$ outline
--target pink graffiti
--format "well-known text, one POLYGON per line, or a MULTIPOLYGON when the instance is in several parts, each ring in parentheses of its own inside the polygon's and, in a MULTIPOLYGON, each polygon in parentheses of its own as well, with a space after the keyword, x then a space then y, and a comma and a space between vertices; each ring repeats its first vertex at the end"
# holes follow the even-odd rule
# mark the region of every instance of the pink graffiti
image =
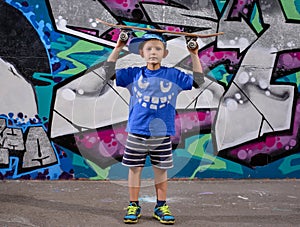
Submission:
POLYGON ((234 5, 233 10, 231 16, 232 17, 239 17, 241 13, 245 14, 245 16, 248 12, 248 8, 246 8, 252 5, 252 3, 256 0, 239 0, 238 2, 237 0, 235 7, 234 5))
POLYGON ((85 133, 79 136, 78 134, 75 139, 80 151, 82 148, 82 152, 88 152, 94 156, 110 157, 114 157, 119 156, 123 154, 124 146, 126 140, 126 136, 125 127, 118 127, 114 129, 107 129, 94 131, 89 133, 85 133))
POLYGON ((205 130, 210 130, 211 126, 216 114, 216 111, 208 111, 200 112, 191 111, 193 112, 189 112, 178 114, 176 117, 175 121, 176 133, 172 138, 172 142, 176 144, 178 144, 181 140, 182 135, 186 133, 191 133, 195 132, 198 134, 205 130))
MULTIPOLYGON (((86 153, 95 157, 113 157, 115 158, 123 155, 124 149, 125 143, 126 145, 127 134, 125 131, 125 125, 121 125, 108 129, 99 129, 96 131, 90 132, 86 132, 80 135, 75 136, 76 143, 78 146, 79 151, 86 153)), ((211 128, 211 125, 216 114, 216 111, 206 111, 202 112, 192 111, 187 111, 189 112, 179 113, 176 117, 175 123, 176 131, 176 135, 172 137, 173 143, 178 144, 181 139, 183 133, 192 133, 194 132, 198 134, 200 130, 206 130, 211 128)))
POLYGON ((209 68, 213 65, 215 65, 226 60, 229 61, 230 61, 229 65, 234 65, 238 64, 240 59, 239 58, 237 55, 237 53, 232 51, 215 51, 213 46, 211 46, 206 49, 202 50, 201 51, 199 55, 202 65, 203 63, 204 68, 209 68))
POLYGON ((142 0, 103 0, 103 4, 104 3, 112 9, 116 8, 120 8, 125 9, 123 8, 130 9, 134 9, 138 7, 139 2, 146 2, 161 3, 165 3, 165 1, 163 0, 146 0, 148 1, 142 0))
POLYGON ((279 68, 283 70, 290 70, 296 68, 300 68, 300 52, 293 52, 291 53, 286 53, 282 54, 279 56, 277 68, 279 68))

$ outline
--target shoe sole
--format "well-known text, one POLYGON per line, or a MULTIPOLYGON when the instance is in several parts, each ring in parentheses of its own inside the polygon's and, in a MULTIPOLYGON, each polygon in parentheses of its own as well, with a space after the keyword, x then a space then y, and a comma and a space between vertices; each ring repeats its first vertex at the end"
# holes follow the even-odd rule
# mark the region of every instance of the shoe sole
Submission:
POLYGON ((160 220, 162 219, 158 216, 154 214, 153 216, 156 220, 160 221, 160 223, 168 225, 171 225, 175 223, 175 219, 174 221, 168 221, 160 220))
POLYGON ((139 221, 138 220, 141 216, 141 214, 139 214, 136 220, 132 220, 128 219, 124 220, 124 223, 127 224, 135 224, 139 221))

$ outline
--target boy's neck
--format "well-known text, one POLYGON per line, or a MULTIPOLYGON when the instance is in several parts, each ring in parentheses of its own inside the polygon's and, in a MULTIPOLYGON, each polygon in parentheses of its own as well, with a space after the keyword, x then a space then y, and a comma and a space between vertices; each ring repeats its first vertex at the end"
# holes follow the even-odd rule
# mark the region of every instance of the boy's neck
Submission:
POLYGON ((161 65, 161 64, 156 63, 158 64, 154 64, 148 63, 147 65, 147 69, 152 70, 156 70, 160 69, 161 65))

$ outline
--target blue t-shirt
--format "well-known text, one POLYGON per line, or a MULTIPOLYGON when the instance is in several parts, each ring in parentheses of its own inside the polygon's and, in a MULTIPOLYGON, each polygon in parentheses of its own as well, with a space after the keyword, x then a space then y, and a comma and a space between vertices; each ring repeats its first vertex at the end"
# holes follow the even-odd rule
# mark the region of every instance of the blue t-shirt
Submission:
POLYGON ((126 87, 130 93, 129 115, 126 132, 150 136, 158 136, 175 135, 175 128, 176 100, 179 93, 183 90, 188 90, 192 89, 193 81, 192 75, 183 72, 175 68, 170 68, 162 66, 159 70, 150 70, 145 67, 133 67, 116 70, 116 82, 117 86, 126 87))

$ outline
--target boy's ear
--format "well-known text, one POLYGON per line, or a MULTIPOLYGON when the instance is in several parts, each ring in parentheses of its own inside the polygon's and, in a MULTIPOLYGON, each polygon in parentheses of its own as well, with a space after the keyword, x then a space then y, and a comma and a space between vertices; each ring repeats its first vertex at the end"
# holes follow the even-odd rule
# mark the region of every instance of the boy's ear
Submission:
POLYGON ((169 53, 170 52, 166 49, 165 49, 163 58, 167 57, 167 56, 169 53))
POLYGON ((141 49, 139 49, 139 53, 142 58, 144 57, 143 50, 141 49))

